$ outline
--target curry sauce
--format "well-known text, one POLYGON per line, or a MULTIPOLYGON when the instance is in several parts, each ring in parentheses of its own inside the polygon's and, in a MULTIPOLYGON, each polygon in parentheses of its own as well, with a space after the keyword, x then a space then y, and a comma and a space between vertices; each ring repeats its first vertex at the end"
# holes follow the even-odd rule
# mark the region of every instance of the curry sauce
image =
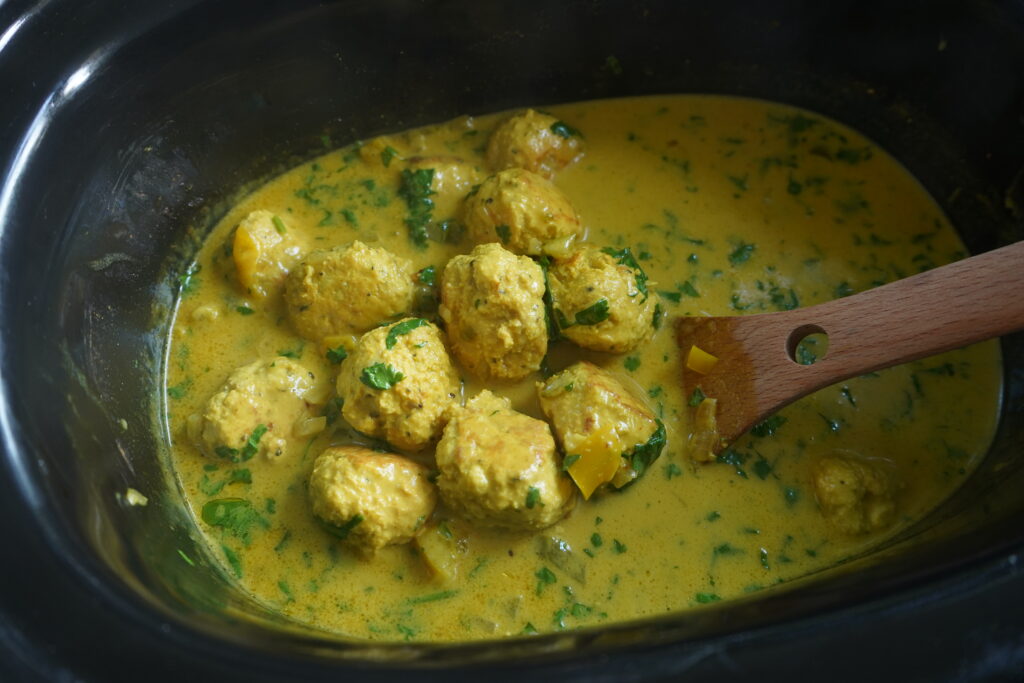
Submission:
MULTIPOLYGON (((330 445, 358 444, 394 452, 392 447, 349 428, 332 400, 338 365, 329 348, 301 337, 290 324, 281 295, 256 296, 241 286, 232 256, 233 231, 252 211, 270 211, 304 251, 363 241, 410 260, 418 274, 418 305, 428 318, 445 263, 475 246, 458 224, 465 188, 436 187, 432 215, 419 223, 400 193, 400 171, 458 159, 480 182, 490 174, 483 157, 489 134, 507 115, 468 117, 331 151, 274 179, 239 201, 212 230, 183 283, 165 365, 173 469, 186 503, 226 572, 255 600, 290 619, 349 637, 382 640, 471 640, 594 626, 693 608, 751 593, 837 565, 926 515, 968 477, 990 444, 1000 401, 1001 361, 995 341, 849 380, 803 399, 763 423, 711 463, 695 462, 688 454, 695 400, 681 389, 682 366, 671 323, 675 316, 749 314, 807 306, 862 291, 966 256, 963 245, 937 205, 900 164, 860 134, 816 114, 769 102, 713 96, 661 96, 560 105, 548 110, 583 142, 581 156, 553 178, 578 213, 590 245, 632 250, 658 306, 651 340, 624 354, 585 351, 565 340, 550 343, 544 369, 549 375, 583 359, 609 371, 651 409, 665 427, 666 446, 641 479, 625 489, 578 499, 570 515, 545 530, 529 533, 479 528, 440 507, 424 528, 452 549, 443 571, 430 567, 416 544, 389 546, 368 557, 352 552, 313 518, 307 486, 315 457, 330 445), (322 396, 322 431, 311 429, 294 454, 236 462, 202 455, 189 436, 189 421, 238 367, 283 357, 310 370, 322 396), (855 534, 836 526, 815 497, 815 466, 835 455, 884 460, 897 482, 894 519, 881 530, 855 534)), ((515 382, 483 382, 460 368, 464 399, 486 389, 510 399, 514 409, 543 420, 535 388, 544 371, 515 382)), ((828 351, 810 342, 800 349, 804 363, 828 351)), ((430 467, 430 450, 413 457, 430 467)))

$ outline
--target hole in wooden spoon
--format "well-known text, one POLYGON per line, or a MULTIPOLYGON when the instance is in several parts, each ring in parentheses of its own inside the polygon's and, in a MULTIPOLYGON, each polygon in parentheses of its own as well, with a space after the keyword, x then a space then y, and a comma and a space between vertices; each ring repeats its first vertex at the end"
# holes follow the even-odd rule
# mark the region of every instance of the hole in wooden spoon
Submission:
POLYGON ((787 354, 793 362, 803 365, 812 365, 826 356, 828 349, 828 337, 824 329, 817 325, 810 324, 802 326, 792 331, 787 341, 787 354))

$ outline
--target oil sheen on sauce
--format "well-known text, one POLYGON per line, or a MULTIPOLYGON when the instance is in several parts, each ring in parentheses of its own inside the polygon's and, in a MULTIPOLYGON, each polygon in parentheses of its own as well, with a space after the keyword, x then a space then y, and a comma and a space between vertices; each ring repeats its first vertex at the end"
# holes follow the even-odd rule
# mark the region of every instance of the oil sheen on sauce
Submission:
MULTIPOLYGON (((579 501, 569 517, 538 535, 491 531, 451 523, 459 536, 458 579, 439 583, 410 545, 385 548, 369 561, 352 554, 313 521, 305 487, 315 455, 329 444, 366 442, 338 420, 307 444, 304 455, 284 462, 253 460, 238 465, 203 457, 186 436, 186 423, 239 365, 281 354, 298 360, 331 388, 337 369, 290 328, 280 298, 255 301, 237 285, 228 250, 232 228, 252 210, 269 209, 318 249, 362 239, 441 271, 448 258, 473 248, 468 242, 432 243, 421 251, 410 242, 404 221, 408 210, 396 190, 407 158, 450 154, 475 163, 486 178, 482 155, 489 133, 504 115, 468 118, 392 136, 368 146, 339 148, 285 173, 237 202, 210 234, 182 288, 167 357, 168 422, 174 472, 187 504, 226 574, 255 600, 289 619, 350 637, 381 640, 471 640, 580 628, 680 611, 753 593, 828 568, 858 554, 926 514, 961 484, 987 449, 998 413, 1001 365, 997 344, 987 343, 848 381, 790 405, 767 427, 743 438, 718 462, 696 465, 686 455, 690 409, 680 387, 681 368, 671 324, 672 316, 745 314, 810 305, 864 290, 963 257, 964 248, 938 207, 904 168, 863 136, 819 115, 762 101, 706 96, 666 96, 568 104, 547 110, 583 134, 587 153, 554 180, 574 204, 594 245, 633 248, 667 317, 653 339, 633 354, 590 354, 559 341, 550 348, 550 366, 556 370, 582 357, 611 370, 650 405, 666 425, 669 440, 661 457, 639 482, 621 492, 579 501), (818 509, 810 481, 810 462, 837 451, 890 459, 901 481, 896 521, 884 532, 849 537, 828 524, 818 509), (207 501, 228 497, 248 500, 251 514, 234 526, 208 526, 200 516, 207 501)), ((538 375, 517 384, 492 387, 521 411, 540 418, 533 387, 538 375)), ((438 194, 435 220, 457 215, 460 197, 438 194)), ((466 396, 483 387, 468 380, 466 396)))

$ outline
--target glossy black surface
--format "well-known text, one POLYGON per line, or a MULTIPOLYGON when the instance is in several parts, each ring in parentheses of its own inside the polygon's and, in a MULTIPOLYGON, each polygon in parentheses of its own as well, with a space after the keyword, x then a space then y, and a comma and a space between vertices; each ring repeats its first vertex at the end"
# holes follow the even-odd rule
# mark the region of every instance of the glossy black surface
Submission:
POLYGON ((1024 677, 1024 584, 1017 562, 1024 529, 1024 338, 1006 339, 1008 385, 1003 426, 987 462, 955 498, 905 538, 854 565, 855 571, 691 615, 556 638, 459 647, 390 647, 372 652, 277 624, 234 592, 193 540, 161 467, 162 440, 154 424, 163 328, 182 266, 225 200, 241 187, 321 151, 323 134, 340 143, 419 124, 519 105, 660 92, 717 92, 769 98, 817 110, 860 129, 905 162, 942 204, 974 252, 1021 238, 1024 200, 1024 4, 1017 2, 538 2, 87 2, 54 0, 0 4, 0 375, 2 379, 0 513, 5 535, 0 573, 0 679, 182 679, 270 680, 277 678, 391 678, 391 667, 422 669, 415 676, 518 678, 662 678, 686 672, 688 681, 728 678, 861 680, 865 676, 906 680, 973 680, 1024 677), (129 509, 117 498, 130 485, 147 493, 149 506, 129 509), (247 613, 263 626, 227 617, 247 613))

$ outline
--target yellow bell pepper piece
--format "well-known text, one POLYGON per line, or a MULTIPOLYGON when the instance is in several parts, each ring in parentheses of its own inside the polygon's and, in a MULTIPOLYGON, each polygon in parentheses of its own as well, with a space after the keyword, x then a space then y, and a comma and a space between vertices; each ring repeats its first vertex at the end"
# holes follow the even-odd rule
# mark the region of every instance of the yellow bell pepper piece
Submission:
POLYGON ((717 357, 701 349, 695 345, 691 345, 686 361, 686 368, 703 375, 708 374, 713 368, 718 361, 717 357))
POLYGON ((255 283, 256 267, 261 255, 260 244, 244 226, 240 226, 235 232, 232 250, 232 254, 239 282, 245 289, 250 289, 255 283))
POLYGON ((612 480, 620 466, 622 449, 617 433, 607 425, 599 428, 571 446, 566 444, 567 452, 566 459, 575 455, 580 456, 566 469, 583 495, 584 499, 588 499, 599 486, 612 480))

